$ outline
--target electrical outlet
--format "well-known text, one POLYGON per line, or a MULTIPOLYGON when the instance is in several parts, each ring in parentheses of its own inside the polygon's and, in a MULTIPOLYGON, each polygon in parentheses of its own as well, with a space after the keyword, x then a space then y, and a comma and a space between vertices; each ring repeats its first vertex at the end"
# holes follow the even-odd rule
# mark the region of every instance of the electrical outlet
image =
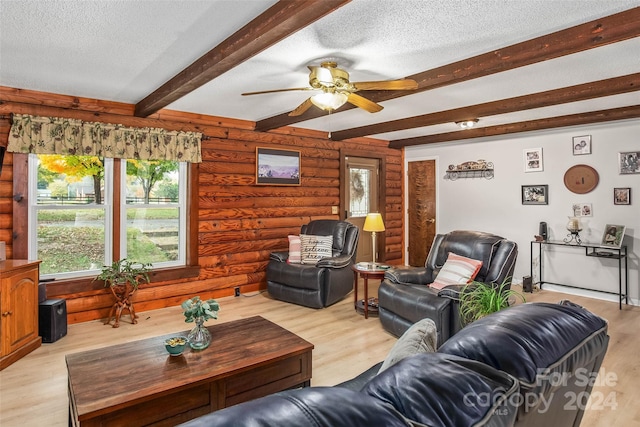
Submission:
POLYGON ((234 289, 234 293, 235 297, 241 296, 240 295, 240 287, 235 287, 234 289))
POLYGON ((332 206, 332 214, 334 215, 338 214, 338 206, 332 206))

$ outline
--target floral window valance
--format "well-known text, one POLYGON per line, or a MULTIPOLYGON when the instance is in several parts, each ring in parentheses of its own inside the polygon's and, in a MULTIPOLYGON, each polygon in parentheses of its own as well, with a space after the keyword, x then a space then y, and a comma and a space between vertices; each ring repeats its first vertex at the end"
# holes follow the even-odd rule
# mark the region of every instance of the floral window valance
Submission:
POLYGON ((77 155, 81 155, 146 160, 170 160, 197 163, 201 162, 201 144, 202 134, 197 132, 170 131, 158 128, 137 128, 120 125, 94 122, 85 122, 75 119, 14 114, 9 135, 7 151, 23 153, 77 155))

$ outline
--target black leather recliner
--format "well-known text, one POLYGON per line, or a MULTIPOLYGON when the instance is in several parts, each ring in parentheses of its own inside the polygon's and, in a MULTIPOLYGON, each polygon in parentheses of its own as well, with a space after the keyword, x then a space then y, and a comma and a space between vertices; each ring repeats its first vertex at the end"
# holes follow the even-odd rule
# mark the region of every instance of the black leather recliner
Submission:
POLYGON ((355 261, 359 232, 358 227, 346 221, 332 220, 314 220, 301 227, 301 234, 325 236, 333 235, 332 257, 324 258, 318 261, 315 265, 305 264, 291 264, 287 262, 289 252, 275 252, 270 255, 270 260, 267 267, 267 288, 270 295, 280 300, 313 308, 323 308, 340 301, 353 289, 353 272, 350 267, 355 261))
POLYGON ((379 304, 379 316, 384 329, 396 336, 400 336, 414 323, 424 318, 431 318, 436 324, 438 332, 438 346, 462 328, 459 311, 459 295, 465 285, 456 285, 448 286, 441 290, 433 289, 425 285, 432 283, 447 259, 449 252, 472 259, 484 261, 475 279, 480 282, 489 283, 499 287, 503 282, 509 290, 518 252, 517 244, 502 237, 485 232, 457 230, 446 234, 439 234, 435 237, 424 267, 396 267, 388 270, 378 292, 379 304))

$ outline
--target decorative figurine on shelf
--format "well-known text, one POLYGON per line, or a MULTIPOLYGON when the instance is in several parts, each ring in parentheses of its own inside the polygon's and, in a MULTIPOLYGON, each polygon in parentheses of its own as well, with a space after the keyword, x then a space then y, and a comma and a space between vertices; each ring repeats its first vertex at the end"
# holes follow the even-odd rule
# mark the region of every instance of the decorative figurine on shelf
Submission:
POLYGON ((562 240, 568 244, 574 243, 580 245, 582 242, 579 233, 582 230, 579 218, 577 217, 569 217, 569 220, 567 224, 567 229, 570 233, 562 240))

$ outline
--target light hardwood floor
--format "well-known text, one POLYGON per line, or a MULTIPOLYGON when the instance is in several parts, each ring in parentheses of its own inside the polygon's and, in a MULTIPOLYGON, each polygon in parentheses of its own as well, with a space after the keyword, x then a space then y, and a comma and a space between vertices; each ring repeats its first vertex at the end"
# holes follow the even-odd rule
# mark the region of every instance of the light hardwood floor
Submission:
MULTIPOLYGON (((0 427, 46 426, 62 427, 67 425, 67 378, 64 358, 65 354, 97 348, 108 349, 119 342, 130 341, 189 329, 178 306, 141 313, 138 325, 130 325, 126 317, 117 330, 98 321, 69 325, 67 336, 52 344, 46 344, 9 367, 0 372, 0 427)), ((314 344, 312 386, 332 385, 353 377, 384 358, 397 339, 384 331, 376 317, 366 320, 353 309, 352 294, 340 302, 326 309, 316 310, 274 300, 265 293, 219 299, 221 309, 218 319, 209 322, 225 322, 254 315, 260 315, 288 329, 314 344)), ((640 389, 637 385, 640 367, 638 360, 640 346, 636 331, 640 318, 640 307, 624 306, 620 312, 615 303, 572 296, 544 290, 526 295, 528 301, 540 301, 557 302, 565 297, 586 307, 609 321, 610 345, 599 379, 604 378, 603 373, 617 376, 610 384, 595 384, 594 393, 600 393, 603 397, 612 396, 617 404, 616 408, 587 409, 582 425, 588 427, 613 426, 640 427, 640 389)), ((215 351, 215 339, 208 351, 215 351)))

